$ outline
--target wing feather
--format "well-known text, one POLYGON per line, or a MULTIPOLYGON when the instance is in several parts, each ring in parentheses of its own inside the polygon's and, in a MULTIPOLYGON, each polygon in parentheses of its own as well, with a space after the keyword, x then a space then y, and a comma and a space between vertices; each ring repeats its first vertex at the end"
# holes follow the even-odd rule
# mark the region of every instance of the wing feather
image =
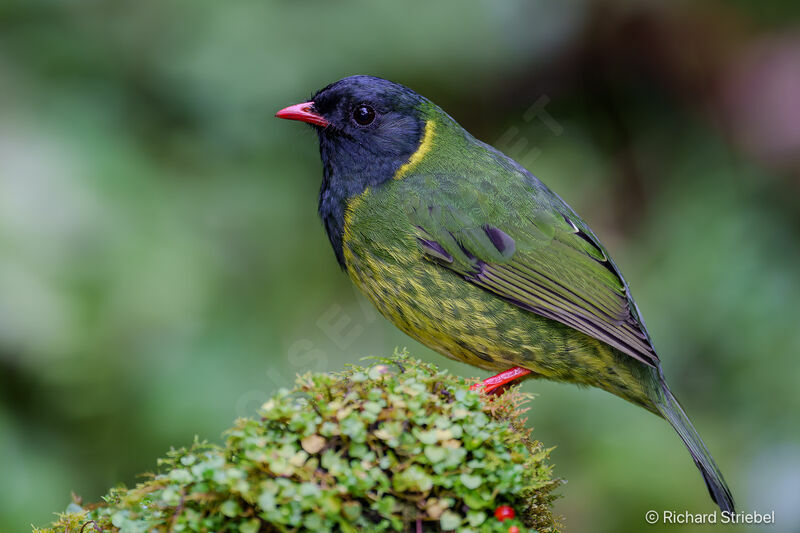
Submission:
MULTIPOLYGON (((527 216, 510 219, 470 206, 457 210, 451 198, 434 196, 425 200, 427 205, 411 209, 417 229, 420 249, 427 258, 462 275, 464 279, 524 309, 562 323, 608 344, 648 365, 656 366, 658 358, 632 299, 627 284, 591 230, 556 196, 546 190, 552 197, 544 207, 538 202, 515 202, 519 195, 504 200, 505 211, 529 208, 527 216), (561 216, 553 216, 553 209, 561 216)), ((454 185, 453 190, 464 197, 465 191, 454 185)), ((528 189, 528 194, 535 194, 537 190, 528 189)))

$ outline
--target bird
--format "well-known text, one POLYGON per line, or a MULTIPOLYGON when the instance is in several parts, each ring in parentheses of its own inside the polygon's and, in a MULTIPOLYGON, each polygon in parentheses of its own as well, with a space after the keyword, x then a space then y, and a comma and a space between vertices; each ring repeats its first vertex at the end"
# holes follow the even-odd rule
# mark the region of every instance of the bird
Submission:
POLYGON ((402 331, 442 355, 498 374, 480 383, 486 393, 530 377, 602 388, 667 420, 678 433, 700 471, 713 501, 724 511, 734 512, 734 501, 724 477, 701 438, 667 384, 652 341, 625 278, 595 234, 568 204, 519 163, 471 135, 435 103, 402 85, 374 76, 357 75, 343 78, 314 93, 310 100, 278 110, 275 117, 305 122, 316 130, 322 164, 322 180, 317 209, 339 265, 379 312, 402 331))

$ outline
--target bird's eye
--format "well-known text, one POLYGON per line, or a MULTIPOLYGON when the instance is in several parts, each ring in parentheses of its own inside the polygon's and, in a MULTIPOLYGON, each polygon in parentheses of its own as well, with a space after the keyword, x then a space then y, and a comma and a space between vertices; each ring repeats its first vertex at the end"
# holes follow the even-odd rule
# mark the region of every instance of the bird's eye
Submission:
POLYGON ((360 125, 364 126, 368 125, 374 121, 375 117, 375 113, 374 109, 370 106, 365 104, 360 104, 353 110, 353 117, 356 122, 360 125))

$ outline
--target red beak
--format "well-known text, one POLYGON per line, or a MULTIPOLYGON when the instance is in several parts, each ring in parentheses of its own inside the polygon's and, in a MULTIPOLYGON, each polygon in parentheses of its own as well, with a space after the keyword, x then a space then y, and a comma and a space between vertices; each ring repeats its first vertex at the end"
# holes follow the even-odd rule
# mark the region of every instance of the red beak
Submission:
POLYGON ((278 118, 300 121, 323 127, 329 126, 330 122, 320 115, 312 111, 314 103, 313 101, 311 102, 306 102, 293 105, 280 110, 274 115, 278 118))

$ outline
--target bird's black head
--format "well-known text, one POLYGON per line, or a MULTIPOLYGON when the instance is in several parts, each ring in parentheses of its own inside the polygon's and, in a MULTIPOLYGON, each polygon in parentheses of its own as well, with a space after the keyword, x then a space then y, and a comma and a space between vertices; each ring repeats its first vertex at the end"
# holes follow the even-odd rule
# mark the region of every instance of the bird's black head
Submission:
POLYGON ((420 106, 428 100, 402 85, 379 78, 368 76, 351 76, 338 81, 318 91, 310 101, 285 108, 277 113, 277 117, 303 121, 313 125, 318 132, 323 170, 323 181, 319 198, 319 212, 340 263, 343 267, 342 238, 345 209, 349 200, 361 194, 368 188, 389 180, 419 147, 425 127, 420 106))

